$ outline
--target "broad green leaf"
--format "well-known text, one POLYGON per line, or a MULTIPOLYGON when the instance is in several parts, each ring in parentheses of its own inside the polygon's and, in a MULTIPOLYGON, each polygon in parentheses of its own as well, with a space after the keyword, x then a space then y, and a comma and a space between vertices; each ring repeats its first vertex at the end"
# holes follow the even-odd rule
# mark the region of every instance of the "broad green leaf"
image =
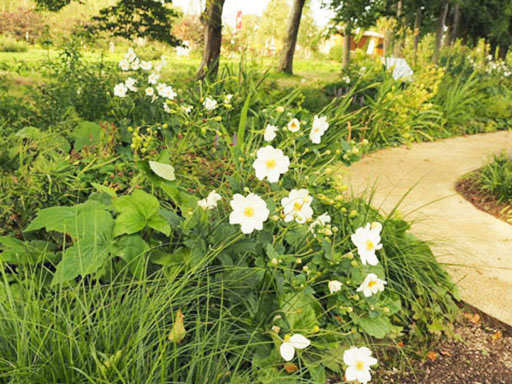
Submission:
POLYGON ((43 241, 35 240, 30 242, 26 242, 7 236, 0 236, 0 261, 13 264, 34 264, 40 262, 51 260, 55 257, 54 251, 55 247, 51 244, 43 241))
POLYGON ((302 292, 298 293, 291 293, 284 295, 281 299, 281 310, 284 312, 292 330, 311 329, 318 324, 315 308, 321 309, 316 301, 312 296, 302 292))
POLYGON ((198 199, 193 195, 179 190, 179 189, 175 184, 169 183, 161 184, 162 190, 166 193, 181 210, 183 216, 186 216, 193 212, 197 207, 197 203, 198 199))
POLYGON ((387 317, 380 316, 375 318, 366 317, 358 319, 356 323, 359 325, 362 330, 369 335, 380 339, 385 337, 392 329, 392 325, 387 317))
POLYGON ((128 265, 129 269, 133 275, 140 279, 144 278, 144 271, 146 263, 144 256, 149 248, 148 244, 139 236, 135 235, 130 236, 126 236, 118 240, 114 245, 113 255, 122 258, 128 265))
POLYGON ((173 167, 171 165, 157 162, 153 161, 149 161, 149 165, 151 169, 155 174, 164 179, 170 181, 172 181, 176 179, 175 175, 175 171, 173 167))
POLYGON ((85 276, 97 272, 103 265, 110 256, 112 251, 112 240, 114 221, 110 213, 104 209, 85 209, 79 210, 71 229, 71 232, 76 234, 73 246, 67 249, 63 253, 62 260, 58 265, 54 276, 53 283, 56 284, 69 281, 79 276, 85 276))
POLYGON ((107 194, 113 198, 116 198, 117 196, 116 192, 111 188, 104 185, 93 182, 90 184, 99 191, 107 194))
POLYGON ((171 227, 167 221, 166 222, 165 218, 159 215, 154 215, 148 220, 147 225, 151 228, 166 235, 167 236, 169 236, 171 232, 171 227))
POLYGON ((147 222, 144 216, 134 207, 125 208, 117 218, 116 217, 114 232, 114 237, 116 237, 125 234, 133 234, 140 231, 146 227, 147 222))
POLYGON ((100 144, 101 136, 101 127, 96 123, 88 121, 82 121, 74 130, 71 135, 74 140, 74 150, 77 151, 81 150, 83 147, 100 144))

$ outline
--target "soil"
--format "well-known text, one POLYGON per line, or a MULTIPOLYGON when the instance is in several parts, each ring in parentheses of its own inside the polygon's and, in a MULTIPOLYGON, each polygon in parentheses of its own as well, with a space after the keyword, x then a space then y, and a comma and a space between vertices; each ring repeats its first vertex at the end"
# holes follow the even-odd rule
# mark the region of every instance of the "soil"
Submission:
POLYGON ((424 358, 411 362, 412 366, 408 369, 379 370, 373 374, 375 382, 382 383, 417 384, 512 384, 512 332, 510 327, 475 311, 463 313, 455 328, 456 337, 452 339, 439 339, 431 348, 424 358))
POLYGON ((456 184, 456 190, 467 200, 479 209, 494 216, 499 219, 511 224, 512 224, 512 206, 507 203, 499 202, 497 198, 488 192, 483 190, 479 185, 477 176, 479 171, 475 171, 459 180, 456 184))

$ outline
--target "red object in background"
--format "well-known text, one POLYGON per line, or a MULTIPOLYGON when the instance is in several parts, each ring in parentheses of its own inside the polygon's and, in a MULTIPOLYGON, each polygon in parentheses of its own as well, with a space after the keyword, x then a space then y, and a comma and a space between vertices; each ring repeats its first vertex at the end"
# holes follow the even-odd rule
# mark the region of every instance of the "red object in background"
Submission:
POLYGON ((240 31, 242 28, 242 10, 238 10, 240 11, 237 11, 236 20, 236 29, 240 31))

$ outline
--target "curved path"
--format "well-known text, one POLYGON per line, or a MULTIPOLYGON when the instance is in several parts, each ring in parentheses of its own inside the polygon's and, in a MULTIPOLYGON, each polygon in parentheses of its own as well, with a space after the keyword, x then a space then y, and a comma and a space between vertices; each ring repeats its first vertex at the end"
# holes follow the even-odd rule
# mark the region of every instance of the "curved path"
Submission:
POLYGON ((482 166, 490 155, 504 149, 512 150, 512 132, 501 132, 461 137, 435 142, 414 144, 410 147, 388 148, 367 156, 348 168, 346 179, 356 195, 367 193, 375 185, 375 193, 372 204, 389 213, 405 194, 411 190, 399 207, 399 213, 409 221, 413 221, 412 231, 420 238, 432 242, 432 248, 438 260, 443 263, 458 286, 463 300, 484 312, 512 326, 512 226, 476 208, 455 192, 455 182, 463 175, 482 166))

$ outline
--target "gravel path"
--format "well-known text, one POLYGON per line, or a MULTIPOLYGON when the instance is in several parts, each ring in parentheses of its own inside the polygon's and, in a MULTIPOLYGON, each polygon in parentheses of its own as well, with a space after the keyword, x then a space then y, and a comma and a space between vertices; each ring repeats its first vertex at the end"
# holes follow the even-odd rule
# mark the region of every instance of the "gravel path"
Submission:
POLYGON ((490 155, 506 148, 512 148, 512 132, 501 132, 454 138, 436 142, 415 144, 410 147, 388 148, 367 156, 349 168, 346 178, 356 195, 368 194, 374 185, 376 189, 372 203, 386 212, 390 212, 409 190, 410 192, 400 204, 399 213, 413 223, 412 230, 419 238, 432 242, 432 248, 439 261, 445 264, 452 277, 458 284, 463 300, 484 312, 512 326, 512 226, 476 208, 455 192, 455 183, 461 176, 482 166, 490 155))

